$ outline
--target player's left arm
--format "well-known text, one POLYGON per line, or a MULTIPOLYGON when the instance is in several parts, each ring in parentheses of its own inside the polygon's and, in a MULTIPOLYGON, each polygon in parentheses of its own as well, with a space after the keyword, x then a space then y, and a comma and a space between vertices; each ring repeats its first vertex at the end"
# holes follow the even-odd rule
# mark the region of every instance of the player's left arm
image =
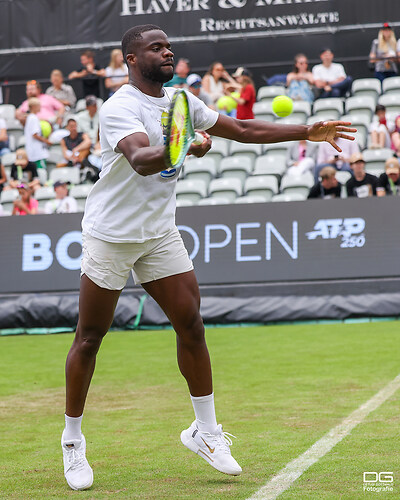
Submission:
POLYGON ((318 122, 309 126, 303 125, 280 124, 259 120, 239 120, 223 115, 219 115, 217 123, 206 131, 212 135, 217 136, 244 143, 272 143, 288 141, 308 140, 315 142, 321 142, 325 141, 329 143, 339 152, 341 152, 334 139, 339 137, 350 140, 355 138, 347 133, 357 133, 357 129, 349 127, 350 122, 336 121, 318 122))

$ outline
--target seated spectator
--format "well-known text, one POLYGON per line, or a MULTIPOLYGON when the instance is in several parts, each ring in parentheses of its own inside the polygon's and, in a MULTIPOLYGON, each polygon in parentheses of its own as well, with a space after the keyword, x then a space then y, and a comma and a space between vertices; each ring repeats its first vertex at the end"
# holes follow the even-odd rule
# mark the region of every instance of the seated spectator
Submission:
POLYGON ((105 86, 109 92, 109 96, 113 95, 121 86, 128 83, 129 79, 128 74, 128 70, 127 66, 124 61, 122 51, 119 49, 115 49, 111 52, 111 56, 109 66, 106 67, 105 72, 106 79, 105 80, 105 86))
POLYGON ((239 67, 232 76, 236 81, 238 85, 237 88, 240 93, 240 97, 237 98, 232 95, 231 96, 237 103, 236 118, 241 119, 254 119, 253 106, 256 101, 256 93, 254 83, 251 77, 251 73, 245 68, 239 67))
POLYGON ((369 57, 371 64, 374 64, 375 70, 375 77, 379 79, 381 82, 386 78, 397 75, 397 67, 396 63, 397 57, 397 45, 395 36, 392 29, 388 23, 384 23, 378 34, 378 38, 373 40, 369 57))
POLYGON ((54 69, 51 73, 50 78, 52 85, 46 89, 46 95, 49 95, 55 98, 63 104, 67 109, 74 108, 76 103, 76 96, 72 86, 68 85, 63 82, 63 74, 59 69, 54 69))
POLYGON ((78 132, 77 121, 71 117, 67 123, 66 129, 69 131, 69 135, 63 138, 61 142, 62 151, 65 162, 57 164, 57 167, 74 166, 80 167, 89 154, 91 145, 91 140, 87 134, 82 132, 78 132))
POLYGON ((394 195, 400 195, 400 164, 398 158, 393 157, 386 160, 385 167, 385 172, 380 175, 379 180, 379 186, 377 189, 377 196, 394 195))
POLYGON ((392 144, 392 148, 396 153, 396 155, 400 157, 400 115, 395 118, 395 119, 393 132, 391 136, 392 144))
POLYGON ((88 135, 90 139, 92 144, 96 144, 98 138, 99 130, 99 114, 97 104, 97 100, 94 95, 90 95, 86 97, 86 110, 82 111, 75 116, 78 126, 79 131, 84 133, 88 135))
POLYGON ((348 197, 355 197, 362 198, 377 195, 377 187, 380 185, 377 177, 371 174, 365 172, 365 162, 361 153, 354 153, 350 159, 350 165, 353 172, 353 177, 346 182, 346 188, 348 197))
POLYGON ((288 168, 287 173, 291 175, 301 175, 308 171, 313 172, 318 151, 318 144, 304 140, 300 141, 292 143, 287 151, 287 161, 286 161, 288 168))
POLYGON ((387 120, 386 115, 386 110, 385 106, 377 104, 375 111, 375 114, 371 123, 370 127, 371 149, 386 148, 390 148, 392 143, 391 139, 391 135, 394 130, 394 123, 387 120))
POLYGON ((68 183, 60 181, 54 183, 54 188, 56 195, 55 199, 50 200, 46 203, 45 208, 45 214, 64 213, 73 213, 78 212, 78 206, 76 201, 74 197, 69 196, 69 190, 68 183))
POLYGON ((24 130, 25 142, 25 146, 29 161, 34 162, 37 168, 47 168, 46 160, 49 155, 48 146, 52 144, 50 140, 43 136, 41 124, 38 115, 40 112, 41 106, 40 99, 32 97, 28 100, 29 112, 25 124, 24 130))
POLYGON ((214 62, 210 67, 208 72, 203 76, 202 84, 203 90, 207 92, 210 96, 215 105, 219 98, 225 96, 228 91, 234 90, 235 86, 235 82, 220 62, 214 62))
POLYGON ((13 203, 13 208, 12 215, 32 215, 38 213, 38 201, 31 196, 31 190, 26 184, 22 183, 17 186, 19 197, 13 203))
POLYGON ((338 170, 347 171, 351 173, 353 172, 350 165, 350 157, 356 153, 361 152, 356 141, 349 141, 335 136, 335 142, 342 150, 341 154, 327 142, 320 143, 318 147, 318 152, 317 163, 314 174, 315 182, 317 182, 322 168, 326 166, 331 166, 338 170))
POLYGON ((40 187, 40 183, 36 166, 34 162, 29 162, 27 152, 21 148, 16 151, 16 156, 15 163, 11 166, 10 179, 8 185, 3 189, 17 189, 19 184, 23 184, 27 186, 34 192, 40 187))
POLYGON ((292 71, 287 76, 286 84, 288 88, 288 96, 295 100, 302 100, 311 103, 314 101, 314 95, 312 91, 312 87, 314 84, 314 78, 312 73, 308 68, 308 62, 307 57, 303 54, 297 54, 294 59, 294 66, 292 71))
POLYGON ((352 78, 346 75, 343 65, 338 63, 333 63, 334 54, 329 48, 325 48, 321 51, 320 56, 322 63, 313 67, 312 72, 315 82, 315 86, 322 91, 321 92, 320 98, 335 97, 344 97, 348 91, 350 91, 352 82, 352 78))
POLYGON ((210 96, 202 87, 202 78, 197 74, 193 74, 188 75, 186 82, 188 86, 189 91, 194 95, 204 102, 209 108, 216 109, 210 96))
POLYGON ((0 116, 0 158, 5 154, 10 152, 9 145, 9 141, 8 137, 6 121, 2 118, 0 116))
POLYGON ((341 185, 336 178, 336 169, 328 166, 323 168, 320 172, 320 179, 310 190, 308 197, 308 199, 317 198, 327 199, 336 198, 340 198, 341 194, 341 185))
POLYGON ((81 67, 77 70, 70 73, 68 77, 70 80, 75 79, 80 79, 82 83, 84 98, 88 95, 95 95, 96 97, 100 97, 100 78, 105 77, 105 70, 100 68, 95 62, 94 54, 91 50, 87 50, 82 52, 80 57, 81 67))
POLYGON ((6 172, 4 166, 1 161, 1 157, 0 160, 0 195, 7 182, 7 177, 6 172))
POLYGON ((190 71, 190 65, 189 60, 184 58, 180 58, 177 63, 175 68, 175 72, 172 78, 169 82, 165 83, 164 86, 169 87, 183 88, 186 84, 187 77, 190 71))
POLYGON ((65 110, 64 105, 57 99, 50 95, 43 94, 41 91, 41 85, 34 80, 32 80, 27 82, 26 87, 26 91, 27 99, 17 108, 15 116, 20 121, 23 126, 25 123, 28 111, 28 99, 34 97, 39 99, 41 106, 38 116, 39 119, 47 121, 51 124, 61 126, 65 110))

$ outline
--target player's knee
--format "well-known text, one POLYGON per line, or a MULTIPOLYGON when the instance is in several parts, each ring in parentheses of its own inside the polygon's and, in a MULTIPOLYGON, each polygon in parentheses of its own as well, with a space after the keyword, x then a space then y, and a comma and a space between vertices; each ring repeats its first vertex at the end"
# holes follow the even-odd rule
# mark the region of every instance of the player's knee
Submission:
POLYGON ((101 333, 95 330, 88 330, 82 333, 77 337, 76 341, 79 349, 82 354, 89 357, 96 355, 100 347, 104 334, 101 333))
POLYGON ((204 326, 203 321, 199 313, 194 313, 191 315, 186 315, 182 320, 179 326, 177 329, 177 333, 181 340, 187 343, 204 343, 204 326))

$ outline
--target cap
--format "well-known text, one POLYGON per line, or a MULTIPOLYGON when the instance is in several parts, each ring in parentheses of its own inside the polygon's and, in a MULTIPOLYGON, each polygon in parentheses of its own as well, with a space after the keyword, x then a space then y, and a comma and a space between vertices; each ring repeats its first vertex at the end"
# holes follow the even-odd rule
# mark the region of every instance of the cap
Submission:
POLYGON ((86 103, 86 106, 97 104, 97 100, 96 96, 92 95, 87 95, 85 99, 86 103))
POLYGON ((389 23, 385 22, 382 26, 382 29, 392 29, 392 28, 389 23))
POLYGON ((352 164, 360 161, 364 162, 364 159, 362 153, 358 152, 359 153, 353 153, 350 158, 349 163, 352 164))
POLYGON ((194 73, 187 76, 186 82, 189 87, 193 86, 198 83, 201 83, 202 79, 200 76, 200 75, 194 73))
POLYGON ((242 67, 238 67, 235 72, 234 72, 232 76, 235 78, 242 76, 251 76, 251 74, 246 68, 242 67))
POLYGON ((399 173, 400 173, 400 164, 398 159, 394 157, 390 157, 392 158, 387 159, 385 163, 385 170, 386 174, 399 173))
POLYGON ((65 181, 56 181, 53 186, 53 188, 58 188, 56 187, 64 186, 69 184, 69 182, 65 181))

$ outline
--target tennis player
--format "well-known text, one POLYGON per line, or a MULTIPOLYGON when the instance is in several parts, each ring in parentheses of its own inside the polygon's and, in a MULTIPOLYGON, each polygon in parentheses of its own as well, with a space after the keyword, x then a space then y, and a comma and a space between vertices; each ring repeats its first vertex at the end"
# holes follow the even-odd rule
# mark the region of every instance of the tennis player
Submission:
MULTIPOLYGON (((163 84, 171 79, 174 73, 173 53, 166 34, 156 25, 141 25, 128 30, 122 38, 122 51, 129 70, 129 83, 122 86, 100 109, 100 136, 103 166, 99 179, 88 196, 83 222, 83 252, 78 325, 76 335, 66 361, 66 400, 65 427, 61 440, 64 462, 64 472, 68 485, 75 490, 87 489, 93 484, 93 472, 85 456, 86 444, 81 428, 84 406, 100 345, 112 322, 116 304, 131 272, 134 278, 159 304, 169 319, 177 335, 177 354, 179 367, 188 384, 196 420, 180 434, 182 443, 219 471, 237 476, 243 471, 230 452, 231 438, 216 421, 210 359, 205 340, 203 323, 199 312, 200 304, 199 290, 192 264, 175 224, 175 186, 179 171, 167 171, 164 161, 164 124, 175 88, 163 88, 163 84)), ((357 130, 348 128, 345 122, 318 123, 311 126, 299 125, 282 125, 254 120, 242 121, 218 114, 188 91, 191 117, 196 130, 205 131, 203 144, 190 146, 189 153, 201 158, 211 147, 210 134, 242 142, 263 143, 296 140, 327 141, 339 151, 333 137, 354 138, 346 134, 357 130)))

